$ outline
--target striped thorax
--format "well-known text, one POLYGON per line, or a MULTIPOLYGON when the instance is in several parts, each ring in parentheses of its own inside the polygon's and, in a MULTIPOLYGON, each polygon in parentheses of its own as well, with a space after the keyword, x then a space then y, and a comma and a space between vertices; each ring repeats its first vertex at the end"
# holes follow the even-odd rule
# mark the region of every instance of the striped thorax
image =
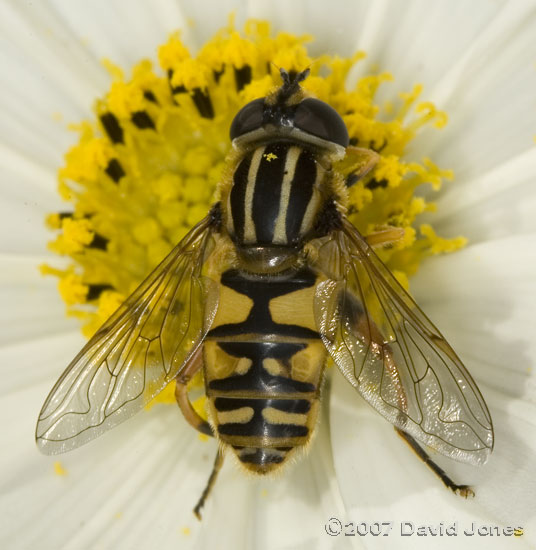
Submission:
POLYGON ((237 165, 233 179, 233 185, 228 198, 228 232, 237 247, 283 247, 296 248, 312 231, 315 218, 322 203, 323 185, 326 178, 326 172, 312 151, 294 143, 281 141, 261 145, 246 153, 237 165))

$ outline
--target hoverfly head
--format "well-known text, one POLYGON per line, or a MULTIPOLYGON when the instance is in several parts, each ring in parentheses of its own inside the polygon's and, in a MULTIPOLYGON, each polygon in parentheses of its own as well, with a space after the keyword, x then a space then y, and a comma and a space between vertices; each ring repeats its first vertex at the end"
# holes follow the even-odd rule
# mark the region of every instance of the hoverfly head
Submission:
POLYGON ((281 69, 282 85, 266 97, 253 100, 242 108, 235 117, 230 127, 230 137, 235 147, 272 141, 276 139, 292 141, 311 145, 341 154, 349 143, 348 131, 344 122, 336 110, 321 100, 309 96, 299 84, 309 76, 309 69, 293 74, 281 69))

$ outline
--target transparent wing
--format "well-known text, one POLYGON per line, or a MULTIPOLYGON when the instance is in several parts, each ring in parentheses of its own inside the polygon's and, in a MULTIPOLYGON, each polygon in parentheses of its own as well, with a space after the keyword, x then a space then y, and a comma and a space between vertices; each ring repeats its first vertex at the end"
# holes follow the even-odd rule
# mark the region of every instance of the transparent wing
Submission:
POLYGON ((346 378, 376 410, 396 426, 409 433, 419 441, 452 458, 473 464, 481 464, 486 461, 493 446, 492 421, 487 407, 474 381, 454 351, 353 226, 345 221, 342 229, 321 244, 318 256, 319 267, 328 277, 318 286, 315 299, 315 315, 319 331, 330 354, 346 378))
POLYGON ((200 344, 214 317, 217 307, 216 283, 201 273, 203 265, 213 248, 213 236, 212 219, 210 215, 192 229, 185 237, 89 341, 64 372, 45 401, 39 416, 36 431, 36 439, 39 449, 46 454, 61 453, 84 444, 138 412, 172 380, 177 376, 185 362, 200 344))

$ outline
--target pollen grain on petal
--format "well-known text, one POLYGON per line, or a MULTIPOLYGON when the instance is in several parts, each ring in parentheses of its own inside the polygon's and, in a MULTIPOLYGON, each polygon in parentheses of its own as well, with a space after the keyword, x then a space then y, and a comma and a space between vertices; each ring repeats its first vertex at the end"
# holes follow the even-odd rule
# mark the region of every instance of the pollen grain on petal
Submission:
POLYGON ((59 461, 55 461, 53 465, 54 469, 54 473, 58 476, 62 477, 67 476, 68 472, 59 461))

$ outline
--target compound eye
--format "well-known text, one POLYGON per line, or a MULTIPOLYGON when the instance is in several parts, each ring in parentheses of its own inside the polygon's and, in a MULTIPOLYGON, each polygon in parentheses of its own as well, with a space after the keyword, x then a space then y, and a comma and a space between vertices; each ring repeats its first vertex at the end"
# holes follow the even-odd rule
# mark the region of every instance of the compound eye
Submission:
POLYGON ((335 109, 326 103, 314 98, 305 98, 297 107, 294 118, 294 126, 307 133, 322 139, 342 146, 347 147, 349 143, 349 135, 345 123, 335 109))
POLYGON ((263 121, 264 98, 259 98, 245 105, 237 114, 233 120, 230 129, 230 138, 233 140, 238 137, 262 127, 263 121))

